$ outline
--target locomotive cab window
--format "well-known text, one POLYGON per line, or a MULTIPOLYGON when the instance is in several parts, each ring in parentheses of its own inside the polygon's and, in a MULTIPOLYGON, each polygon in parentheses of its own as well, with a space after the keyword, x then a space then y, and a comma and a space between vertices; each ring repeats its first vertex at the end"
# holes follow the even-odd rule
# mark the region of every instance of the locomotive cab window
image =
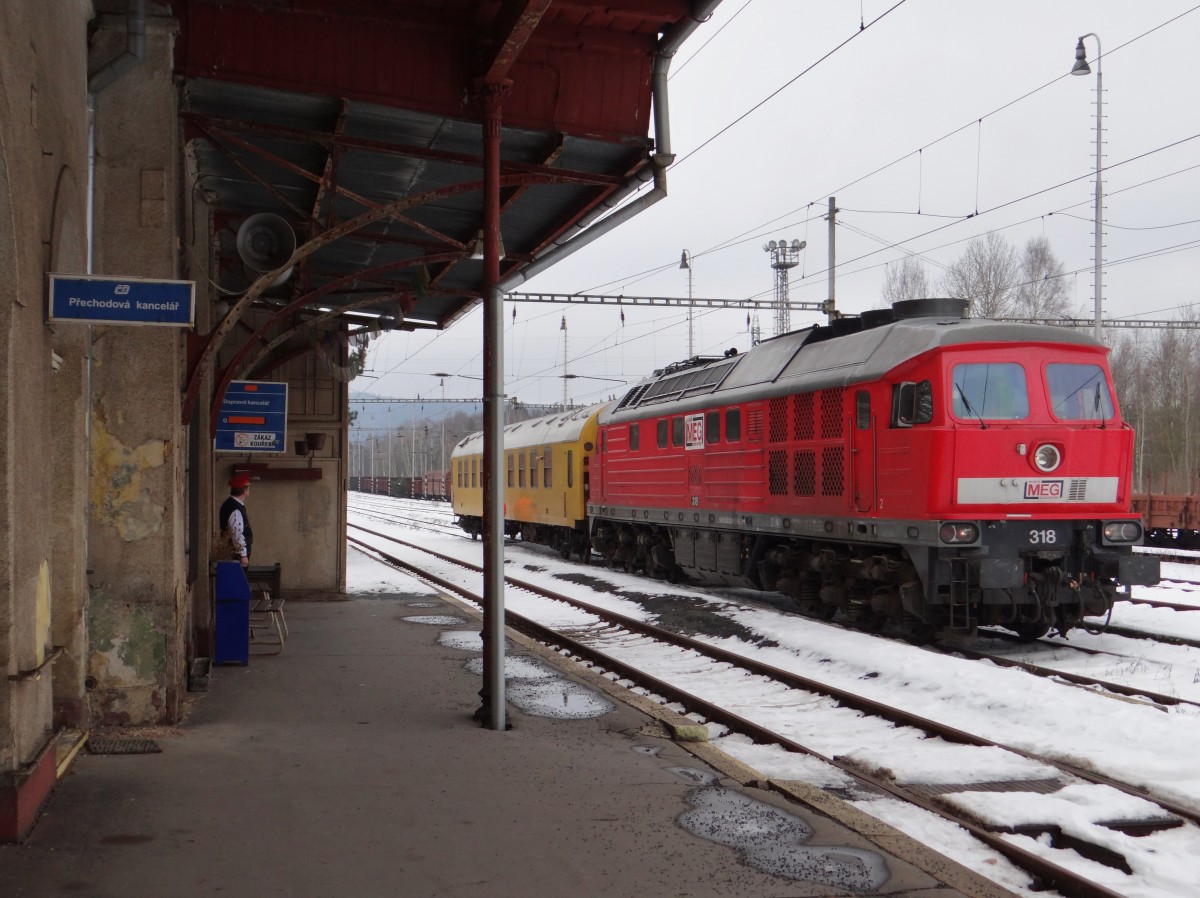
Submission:
POLYGON ((1102 421, 1114 417, 1115 411, 1104 372, 1098 365, 1054 363, 1046 365, 1046 377, 1052 414, 1059 420, 1090 421, 1102 421))
POLYGON ((719 443, 720 439, 720 411, 711 411, 706 414, 705 420, 706 434, 706 443, 710 444, 719 443))
POLYGON ((971 363, 954 365, 951 385, 953 414, 959 419, 969 421, 1002 420, 1021 420, 1029 417, 1029 400, 1024 367, 1015 363, 971 363))
POLYGON ((907 428, 919 424, 929 423, 933 416, 933 393, 931 381, 925 380, 918 382, 905 382, 893 386, 891 426, 895 428, 907 428))

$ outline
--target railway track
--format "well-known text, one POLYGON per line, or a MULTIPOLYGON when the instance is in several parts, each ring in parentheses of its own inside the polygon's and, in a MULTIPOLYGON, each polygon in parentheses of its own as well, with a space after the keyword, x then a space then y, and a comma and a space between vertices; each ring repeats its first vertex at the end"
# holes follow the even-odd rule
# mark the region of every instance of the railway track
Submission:
MULTIPOLYGON (((1182 706, 1200 707, 1200 701, 1169 694, 1140 685, 1125 683, 1041 664, 1028 659, 1016 660, 960 642, 942 642, 926 647, 931 650, 957 655, 979 661, 989 661, 999 666, 1022 670, 1032 675, 1118 696, 1147 701, 1163 709, 1182 706)), ((468 536, 455 525, 430 519, 440 516, 449 521, 455 517, 449 507, 417 500, 385 499, 376 503, 355 503, 350 509, 381 521, 413 524, 436 533, 469 540, 468 536), (411 509, 419 513, 420 517, 411 517, 399 511, 411 509)), ((1131 627, 1106 624, 1100 631, 1129 638, 1179 646, 1200 648, 1200 640, 1140 630, 1131 627)), ((740 597, 737 601, 786 615, 798 615, 857 632, 863 632, 852 625, 809 615, 788 603, 785 607, 767 600, 740 597)), ((1181 611, 1200 611, 1199 607, 1153 599, 1129 597, 1123 600, 1132 604, 1181 611)), ((1037 644, 1071 652, 1111 656, 1110 652, 1098 649, 1087 649, 1069 642, 1041 640, 1037 644)), ((980 637, 1020 643, 1020 639, 1007 631, 986 630, 980 633, 980 637)), ((729 597, 723 590, 709 590, 715 595, 729 597)), ((1115 664, 1128 660, 1112 655, 1115 664)), ((887 637, 887 633, 874 635, 887 637)))
MULTIPOLYGON (((642 684, 643 688, 725 727, 765 744, 775 744, 815 757, 850 776, 866 790, 891 795, 952 821, 1032 873, 1039 882, 1070 895, 1099 896, 1117 894, 1014 844, 1010 839, 953 809, 952 792, 914 786, 869 769, 845 753, 832 752, 796 739, 793 735, 734 710, 738 702, 714 701, 702 694, 705 689, 680 685, 679 680, 647 675, 628 658, 664 650, 653 646, 671 645, 671 651, 687 653, 674 666, 705 666, 698 679, 752 677, 765 690, 788 689, 794 716, 811 715, 815 695, 844 714, 848 708, 867 719, 884 721, 893 739, 896 726, 916 729, 924 740, 933 734, 954 745, 1008 753, 1056 771, 1050 775, 1061 784, 1097 783, 1143 800, 1152 800, 1162 809, 1143 824, 1145 828, 1176 826, 1200 820, 1195 809, 1161 797, 1152 798, 1144 790, 1055 759, 1000 743, 874 700, 866 696, 765 664, 754 659, 536 585, 508 578, 513 587, 568 604, 594 617, 597 622, 574 633, 555 632, 509 610, 506 614, 509 625, 626 679, 642 684)), ((1076 838, 1071 846, 1091 858, 1120 869, 1125 862, 1117 851, 1076 838)), ((424 566, 401 560, 380 547, 352 537, 351 542, 423 579, 430 579, 424 566)), ((462 568, 466 563, 361 527, 362 531, 462 568)), ((477 603, 482 600, 461 586, 434 577, 435 584, 477 603)), ((854 724, 854 739, 862 740, 861 724, 854 724)), ((1060 830, 1057 837, 1064 846, 1072 841, 1060 830)), ((771 704, 778 705, 783 701, 776 695, 771 704)))
POLYGON ((421 503, 411 508, 407 505, 398 507, 393 503, 375 503, 356 501, 348 503, 348 510, 383 522, 407 524, 429 529, 439 534, 469 538, 459 527, 454 524, 452 512, 433 507, 431 503, 421 503), (428 506, 422 509, 421 504, 428 506))

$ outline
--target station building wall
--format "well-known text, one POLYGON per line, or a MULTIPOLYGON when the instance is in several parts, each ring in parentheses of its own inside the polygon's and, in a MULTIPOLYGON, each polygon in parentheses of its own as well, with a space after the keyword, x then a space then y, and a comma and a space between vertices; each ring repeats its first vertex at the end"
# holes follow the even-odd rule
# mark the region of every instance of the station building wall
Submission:
MULTIPOLYGON (((176 23, 149 2, 144 58, 88 102, 88 76, 126 50, 126 16, 98 14, 89 0, 5 0, 0 10, 0 222, 0 669, 0 841, 14 841, 30 830, 56 779, 55 741, 63 731, 175 723, 183 715, 190 664, 211 652, 210 548, 215 516, 231 466, 246 459, 214 455, 209 420, 213 376, 206 377, 197 411, 187 423, 180 419, 190 351, 213 324, 217 301, 207 280, 209 213, 189 178, 172 70, 176 23), (198 309, 195 333, 169 327, 88 325, 47 320, 47 274, 95 274, 196 280, 198 309)), ((326 434, 324 447, 310 457, 288 453, 266 460, 274 473, 253 494, 257 563, 282 562, 285 590, 329 593, 345 589, 344 495, 347 415, 344 344, 333 341, 326 357, 303 353, 259 379, 286 380, 290 388, 288 446, 312 431, 326 434), (321 480, 287 475, 301 468, 320 468, 321 480)))

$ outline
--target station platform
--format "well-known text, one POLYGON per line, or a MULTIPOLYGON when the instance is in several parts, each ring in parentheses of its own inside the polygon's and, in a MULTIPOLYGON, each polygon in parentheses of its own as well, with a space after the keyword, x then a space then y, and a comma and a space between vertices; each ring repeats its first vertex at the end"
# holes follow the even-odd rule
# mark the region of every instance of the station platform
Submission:
POLYGON ((754 774, 704 743, 676 742, 649 702, 626 701, 605 681, 570 665, 510 634, 509 667, 519 656, 553 675, 532 687, 548 711, 528 713, 510 705, 511 731, 485 730, 473 721, 481 681, 476 652, 455 642, 480 625, 466 612, 412 581, 412 590, 366 591, 289 602, 287 647, 274 655, 252 655, 249 665, 215 667, 205 692, 191 694, 189 716, 178 726, 103 735, 148 740, 144 753, 78 754, 24 845, 0 846, 0 896, 179 896, 439 896, 557 896, 621 898, 652 896, 825 896, 868 895, 940 898, 1004 896, 1011 893, 879 824, 855 832, 825 814, 753 784, 754 774), (574 717, 572 697, 583 693, 610 707, 598 716, 574 717), (763 837, 797 818, 802 824, 772 848, 763 837), (884 872, 864 886, 863 869, 884 872))

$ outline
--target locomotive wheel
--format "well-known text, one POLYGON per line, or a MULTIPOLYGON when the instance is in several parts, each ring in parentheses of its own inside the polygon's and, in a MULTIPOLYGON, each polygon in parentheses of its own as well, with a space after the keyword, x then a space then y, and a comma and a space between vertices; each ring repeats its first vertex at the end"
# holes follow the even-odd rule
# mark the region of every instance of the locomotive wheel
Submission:
POLYGON ((1049 631, 1050 627, 1049 623, 1045 622, 1025 622, 1013 625, 1010 628, 1019 636, 1022 641, 1029 642, 1035 641, 1043 636, 1049 631))

